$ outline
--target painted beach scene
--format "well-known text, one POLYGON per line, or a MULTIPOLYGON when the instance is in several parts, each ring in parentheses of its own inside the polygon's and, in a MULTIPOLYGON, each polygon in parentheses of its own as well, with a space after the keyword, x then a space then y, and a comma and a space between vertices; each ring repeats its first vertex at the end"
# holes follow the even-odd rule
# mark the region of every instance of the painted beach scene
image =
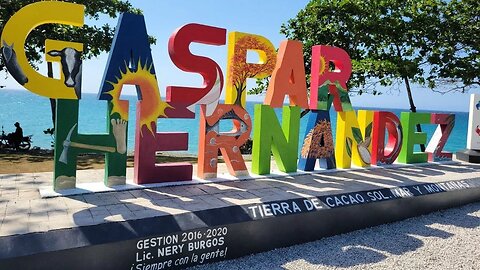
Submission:
POLYGON ((369 1, 337 0, 198 2, 165 0, 49 1, 0 1, 0 247, 0 269, 204 269, 423 269, 480 268, 477 260, 480 222, 480 105, 479 55, 480 4, 470 0, 369 1))

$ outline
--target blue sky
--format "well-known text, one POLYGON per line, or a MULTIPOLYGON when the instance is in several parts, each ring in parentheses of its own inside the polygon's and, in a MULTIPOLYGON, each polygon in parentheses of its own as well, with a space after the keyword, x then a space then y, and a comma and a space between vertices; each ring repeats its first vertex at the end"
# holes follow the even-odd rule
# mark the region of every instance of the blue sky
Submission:
MULTIPOLYGON (((258 34, 266 37, 277 47, 285 37, 279 33, 280 25, 296 15, 300 9, 305 6, 308 0, 297 0, 229 1, 207 0, 198 1, 190 0, 175 1, 171 0, 135 0, 130 2, 135 6, 143 10, 149 34, 157 37, 157 44, 152 46, 152 51, 160 89, 164 98, 166 86, 171 85, 198 86, 202 84, 201 75, 185 73, 174 66, 170 59, 167 49, 168 39, 175 29, 187 23, 198 23, 225 28, 228 32, 237 31, 258 34)), ((457 93, 441 95, 430 90, 414 87, 414 98, 418 109, 440 111, 467 111, 469 95, 457 93)), ((397 108, 409 108, 408 101, 403 85, 400 85, 400 91, 392 90, 385 94, 380 96, 365 95, 352 97, 353 106, 368 107, 397 108)), ((107 60, 107 54, 103 54, 95 59, 85 61, 83 69, 83 92, 97 94, 107 60)), ((226 64, 227 46, 212 46, 195 44, 191 46, 192 52, 212 58, 226 71, 226 64)), ((21 89, 22 87, 10 78, 5 82, 8 89, 21 89)), ((98 23, 116 25, 116 19, 101 18, 98 23)), ((128 87, 123 91, 127 94, 134 93, 133 87, 128 87)), ((263 100, 263 97, 249 96, 248 100, 263 100)), ((249 61, 255 61, 257 57, 249 55, 249 61)), ((45 68, 43 64, 39 71, 45 74, 45 68)), ((249 84, 249 88, 255 84, 253 80, 249 84)), ((480 93, 478 89, 470 93, 480 93)))

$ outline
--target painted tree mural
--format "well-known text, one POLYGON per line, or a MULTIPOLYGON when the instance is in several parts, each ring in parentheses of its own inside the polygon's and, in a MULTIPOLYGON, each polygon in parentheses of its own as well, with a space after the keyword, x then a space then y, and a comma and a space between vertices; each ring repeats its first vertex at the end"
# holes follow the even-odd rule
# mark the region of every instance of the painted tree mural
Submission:
POLYGON ((242 95, 244 95, 247 85, 247 78, 263 78, 270 75, 275 67, 276 59, 276 52, 273 46, 264 41, 260 36, 252 35, 243 35, 235 42, 235 50, 229 62, 230 67, 230 85, 232 85, 236 93, 233 104, 242 105, 242 95), (248 50, 258 52, 260 60, 259 63, 247 63, 247 54, 248 50))

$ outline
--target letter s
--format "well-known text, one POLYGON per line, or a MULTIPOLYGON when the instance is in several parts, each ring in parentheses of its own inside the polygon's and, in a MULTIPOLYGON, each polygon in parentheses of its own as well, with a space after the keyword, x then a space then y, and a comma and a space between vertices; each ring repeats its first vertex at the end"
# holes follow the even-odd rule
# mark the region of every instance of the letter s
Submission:
POLYGON ((204 82, 203 86, 198 88, 178 86, 167 86, 167 101, 177 108, 179 103, 182 107, 186 107, 190 112, 194 114, 194 104, 214 104, 215 107, 223 87, 223 76, 222 71, 218 64, 212 59, 202 56, 195 55, 191 53, 189 47, 192 42, 211 45, 226 45, 226 29, 210 26, 198 24, 187 24, 177 29, 170 38, 168 45, 169 54, 174 64, 180 69, 187 72, 198 73, 203 76, 204 82))

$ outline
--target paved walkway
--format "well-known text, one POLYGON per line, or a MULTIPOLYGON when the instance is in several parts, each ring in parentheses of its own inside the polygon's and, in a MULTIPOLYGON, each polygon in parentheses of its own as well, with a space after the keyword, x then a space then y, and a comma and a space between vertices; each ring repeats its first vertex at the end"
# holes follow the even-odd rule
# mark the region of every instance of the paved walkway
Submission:
MULTIPOLYGON (((480 177, 480 165, 457 163, 455 164, 432 164, 425 166, 415 166, 385 169, 383 168, 343 171, 292 176, 281 176, 270 178, 181 186, 82 195, 42 199, 38 190, 40 186, 51 185, 52 173, 41 173, 6 175, 0 175, 0 236, 19 234, 98 224, 108 222, 129 220, 215 208, 233 205, 242 205, 256 203, 358 191, 369 189, 388 188, 418 183, 429 183, 476 178, 480 177)), ((90 182, 94 179, 101 181, 103 170, 78 171, 78 183, 90 182)), ((127 178, 133 172, 129 169, 127 178)))

